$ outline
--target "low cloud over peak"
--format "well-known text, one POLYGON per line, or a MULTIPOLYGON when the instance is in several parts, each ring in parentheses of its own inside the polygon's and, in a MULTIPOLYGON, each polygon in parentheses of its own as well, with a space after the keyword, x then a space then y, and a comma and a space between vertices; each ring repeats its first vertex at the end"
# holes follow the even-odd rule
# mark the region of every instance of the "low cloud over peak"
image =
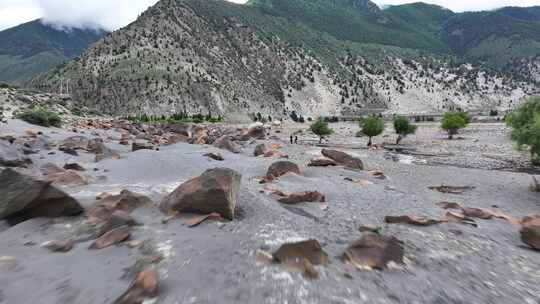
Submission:
MULTIPOLYGON (((51 24, 60 28, 74 27, 79 28, 99 28, 109 30, 115 30, 128 24, 133 21, 150 6, 155 4, 159 0, 0 0, 0 30, 25 22, 40 18, 47 24, 51 24)), ((472 10, 484 10, 507 6, 529 6, 538 5, 540 0, 423 0, 428 3, 437 4, 457 12, 472 10)), ((372 0, 380 6, 416 2, 419 0, 372 0)), ((248 0, 228 0, 237 3, 244 3, 248 0)))
POLYGON ((53 25, 60 28, 67 28, 71 27, 80 28, 99 28, 109 30, 114 30, 126 25, 133 21, 150 6, 154 5, 158 0, 60 0, 0 0, 0 30, 6 28, 17 25, 23 22, 30 21, 38 18, 42 18, 44 23, 53 25))

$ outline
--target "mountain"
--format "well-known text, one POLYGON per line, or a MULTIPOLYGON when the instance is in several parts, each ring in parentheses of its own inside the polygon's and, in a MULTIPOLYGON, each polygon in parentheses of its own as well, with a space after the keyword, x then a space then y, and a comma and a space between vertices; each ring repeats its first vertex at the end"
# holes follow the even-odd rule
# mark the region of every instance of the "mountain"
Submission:
POLYGON ((122 115, 141 113, 162 115, 178 112, 219 114, 241 119, 257 113, 279 117, 287 116, 294 111, 304 116, 333 115, 357 115, 381 111, 396 113, 438 112, 450 109, 484 110, 497 109, 501 111, 510 109, 525 97, 540 92, 540 49, 534 45, 537 32, 537 8, 523 9, 508 8, 490 12, 457 14, 440 7, 419 3, 389 7, 382 10, 368 0, 252 0, 245 6, 218 0, 162 0, 145 12, 132 24, 105 37, 93 46, 81 57, 34 80, 32 85, 45 90, 57 88, 61 79, 70 79, 72 94, 85 106, 107 113, 122 115), (508 48, 483 47, 509 40, 514 42, 519 37, 534 44, 529 51, 508 52, 508 48), (503 25, 489 24, 494 20, 504 21, 503 25), (506 64, 498 62, 502 55, 506 64))
POLYGON ((58 29, 53 26, 45 24, 40 20, 35 20, 0 32, 0 82, 21 83, 55 66, 82 54, 90 45, 104 36, 105 32, 100 30, 62 29, 58 29))

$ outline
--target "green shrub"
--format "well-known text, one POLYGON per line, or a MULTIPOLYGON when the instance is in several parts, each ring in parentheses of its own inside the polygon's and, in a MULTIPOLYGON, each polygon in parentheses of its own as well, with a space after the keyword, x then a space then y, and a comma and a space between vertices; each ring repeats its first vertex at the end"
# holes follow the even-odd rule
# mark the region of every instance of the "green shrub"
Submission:
POLYGON ((327 122, 322 119, 319 119, 311 125, 310 130, 320 138, 319 142, 322 143, 323 138, 326 136, 333 134, 334 131, 329 127, 327 122))
POLYGON ((405 117, 399 116, 398 116, 394 118, 394 122, 393 123, 396 134, 398 134, 398 137, 395 144, 399 144, 403 138, 404 138, 408 135, 413 134, 417 131, 417 126, 410 123, 409 119, 405 117))
POLYGON ((507 117, 506 122, 512 128, 511 139, 517 142, 518 148, 530 147, 531 159, 535 165, 540 165, 540 97, 531 98, 531 99, 507 117))
POLYGON ((445 113, 440 127, 448 133, 449 139, 453 139, 454 135, 458 134, 459 129, 465 128, 468 124, 466 117, 468 118, 468 115, 463 115, 463 112, 449 112, 445 113))
POLYGON ((381 118, 375 117, 367 117, 369 118, 365 118, 360 121, 361 132, 365 135, 369 137, 368 146, 368 147, 372 146, 372 138, 379 135, 383 132, 385 127, 384 122, 381 118))
POLYGON ((471 121, 471 117, 467 114, 469 113, 463 112, 459 111, 461 112, 454 112, 460 117, 464 120, 466 124, 465 126, 467 126, 471 121))
POLYGON ((62 122, 61 117, 56 113, 43 109, 30 109, 22 112, 17 115, 17 119, 18 118, 32 124, 48 127, 52 126, 56 127, 60 127, 62 122))

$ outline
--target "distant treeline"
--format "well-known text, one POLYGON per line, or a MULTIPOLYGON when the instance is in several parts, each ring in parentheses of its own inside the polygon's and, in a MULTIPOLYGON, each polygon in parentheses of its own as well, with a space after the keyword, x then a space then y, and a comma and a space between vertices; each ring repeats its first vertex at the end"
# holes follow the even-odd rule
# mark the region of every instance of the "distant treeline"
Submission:
POLYGON ((181 112, 179 113, 175 113, 169 116, 163 115, 149 115, 145 113, 133 116, 124 117, 124 119, 134 122, 140 122, 144 123, 151 122, 186 122, 201 123, 206 122, 213 123, 222 122, 224 118, 220 115, 214 117, 210 112, 206 115, 202 114, 196 114, 190 115, 186 113, 181 112))

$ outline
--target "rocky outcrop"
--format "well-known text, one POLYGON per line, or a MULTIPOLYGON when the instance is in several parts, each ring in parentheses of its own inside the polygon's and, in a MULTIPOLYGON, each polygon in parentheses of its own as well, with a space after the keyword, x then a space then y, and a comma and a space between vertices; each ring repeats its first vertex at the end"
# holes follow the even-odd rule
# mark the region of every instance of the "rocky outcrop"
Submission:
POLYGON ((80 204, 72 197, 51 185, 49 181, 38 180, 28 176, 19 173, 11 169, 5 169, 0 174, 0 197, 3 197, 0 201, 0 219, 6 219, 12 223, 16 223, 37 217, 54 217, 79 215, 84 211, 80 204))
POLYGON ((233 170, 225 168, 216 168, 205 171, 201 176, 192 179, 181 185, 169 195, 163 199, 160 205, 161 210, 165 212, 170 212, 174 211, 181 212, 193 212, 206 214, 217 213, 230 220, 234 219, 236 203, 241 180, 241 174, 233 170))

